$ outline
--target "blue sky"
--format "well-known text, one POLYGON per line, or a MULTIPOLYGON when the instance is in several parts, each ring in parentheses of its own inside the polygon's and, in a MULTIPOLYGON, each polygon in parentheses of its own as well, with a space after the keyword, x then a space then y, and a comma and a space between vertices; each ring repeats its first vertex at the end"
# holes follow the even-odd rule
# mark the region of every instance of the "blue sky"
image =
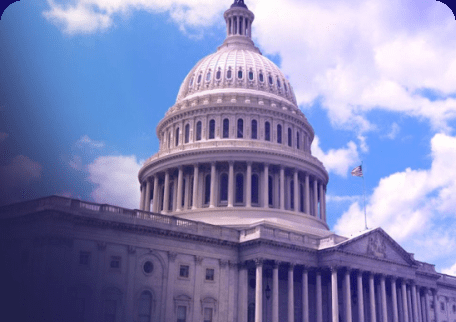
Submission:
MULTIPOLYGON (((317 134, 311 150, 325 165, 330 175, 328 190, 328 218, 331 228, 346 237, 363 229, 362 179, 349 176, 349 171, 363 161, 366 187, 368 227, 380 226, 418 259, 436 264, 439 271, 456 274, 456 133, 456 23, 452 10, 438 1, 349 0, 269 1, 250 0, 246 2, 255 15, 253 38, 262 52, 280 66, 294 87, 301 108, 317 134)), ((154 128, 175 100, 181 81, 199 59, 213 52, 224 41, 225 29, 222 14, 232 1, 188 0, 117 0, 31 1, 23 0, 8 7, 0 22, 0 205, 55 194, 135 208, 139 205, 139 188, 136 175, 143 161, 159 149, 154 128)))

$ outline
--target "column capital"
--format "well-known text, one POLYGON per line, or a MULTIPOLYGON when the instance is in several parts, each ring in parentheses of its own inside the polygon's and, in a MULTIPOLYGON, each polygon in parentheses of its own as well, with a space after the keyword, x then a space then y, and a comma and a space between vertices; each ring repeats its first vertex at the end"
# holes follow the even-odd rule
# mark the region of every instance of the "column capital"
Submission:
POLYGON ((278 268, 281 264, 285 263, 282 261, 274 260, 273 263, 273 268, 278 268))
POLYGON ((230 166, 234 166, 234 162, 235 161, 231 160, 229 161, 228 162, 228 163, 230 166))
POLYGON ((247 161, 246 164, 251 166, 253 162, 251 161, 247 161))
POLYGON ((195 255, 194 258, 195 262, 197 265, 201 265, 202 261, 203 261, 203 257, 201 256, 199 256, 195 255))
POLYGON ((264 259, 262 258, 257 258, 253 260, 254 262, 256 267, 261 266, 263 266, 264 262, 264 259))
POLYGON ((228 260, 219 259, 219 264, 221 268, 223 268, 227 267, 227 266, 229 262, 228 260))
POLYGON ((177 257, 177 253, 176 252, 172 252, 168 251, 168 260, 173 262, 176 258, 177 257))
POLYGON ((296 265, 296 263, 294 262, 288 262, 288 270, 293 270, 296 265))
POLYGON ((337 272, 340 267, 336 265, 331 265, 329 268, 331 272, 335 272, 333 271, 337 272))

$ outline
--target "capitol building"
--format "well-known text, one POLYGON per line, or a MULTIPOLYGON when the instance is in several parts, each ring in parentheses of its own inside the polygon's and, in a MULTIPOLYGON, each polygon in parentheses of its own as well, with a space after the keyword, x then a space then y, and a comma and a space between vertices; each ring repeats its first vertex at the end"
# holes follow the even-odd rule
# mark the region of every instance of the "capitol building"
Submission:
POLYGON ((297 104, 292 85, 278 67, 261 53, 250 38, 254 15, 241 0, 236 0, 224 14, 227 36, 216 52, 200 60, 183 80, 175 102, 156 127, 160 150, 146 160, 138 174, 141 190, 139 209, 129 209, 55 196, 0 207, 0 246, 5 271, 0 288, 7 317, 4 321, 197 322, 456 322, 456 278, 436 272, 434 266, 416 259, 380 228, 368 230, 349 238, 335 234, 327 226, 326 191, 329 178, 323 164, 310 153, 314 130, 297 104))

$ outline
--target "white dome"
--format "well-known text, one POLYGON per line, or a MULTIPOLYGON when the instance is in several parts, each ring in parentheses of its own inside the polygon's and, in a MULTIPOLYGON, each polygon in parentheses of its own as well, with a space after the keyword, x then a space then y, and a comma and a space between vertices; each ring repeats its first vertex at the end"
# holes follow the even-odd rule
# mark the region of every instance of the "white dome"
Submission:
POLYGON ((234 88, 237 91, 244 89, 254 95, 259 94, 258 91, 271 94, 285 99, 297 108, 294 94, 291 85, 285 76, 277 66, 271 61, 260 53, 258 49, 252 45, 246 44, 242 47, 231 38, 230 41, 221 46, 216 53, 210 55, 199 61, 186 77, 180 88, 176 103, 179 103, 186 99, 190 99, 198 95, 217 93, 225 93, 232 92, 234 88))

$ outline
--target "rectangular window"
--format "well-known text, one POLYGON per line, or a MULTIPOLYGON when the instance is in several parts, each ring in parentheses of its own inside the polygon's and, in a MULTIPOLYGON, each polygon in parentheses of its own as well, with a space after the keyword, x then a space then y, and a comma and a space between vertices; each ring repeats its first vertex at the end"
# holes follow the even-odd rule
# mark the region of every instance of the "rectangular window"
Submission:
POLYGON ((211 322, 213 321, 212 318, 213 309, 211 308, 204 308, 204 322, 211 322))
POLYGON ((181 277, 188 278, 189 276, 189 266, 187 265, 180 265, 179 276, 181 277))
POLYGON ((89 266, 90 264, 90 254, 91 256, 90 252, 82 251, 80 251, 79 256, 79 264, 85 266, 89 266))
POLYGON ((121 257, 119 256, 112 256, 111 259, 110 264, 110 268, 115 269, 120 269, 121 265, 121 257))
POLYGON ((178 306, 177 311, 177 322, 186 322, 186 307, 184 306, 178 306))
POLYGON ((214 269, 207 268, 206 271, 206 275, 205 279, 208 281, 214 281, 214 276, 215 272, 214 269))

